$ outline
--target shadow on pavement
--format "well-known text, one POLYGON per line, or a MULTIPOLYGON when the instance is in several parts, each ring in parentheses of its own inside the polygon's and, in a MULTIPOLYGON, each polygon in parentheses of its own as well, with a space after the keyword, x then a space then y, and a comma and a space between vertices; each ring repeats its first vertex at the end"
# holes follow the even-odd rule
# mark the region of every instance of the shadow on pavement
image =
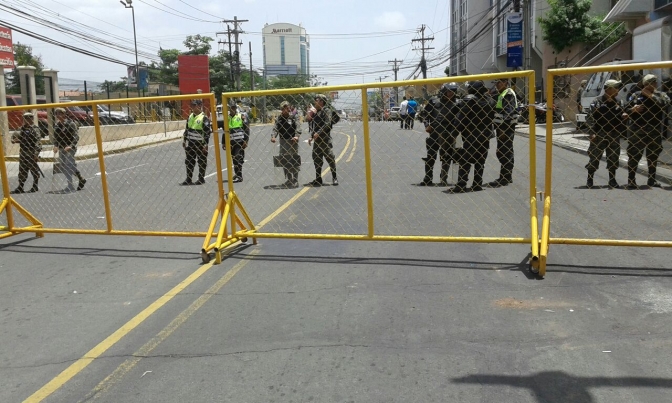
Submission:
POLYGON ((484 374, 470 375, 452 380, 453 383, 458 383, 499 386, 508 386, 529 389, 540 403, 591 403, 596 402, 589 392, 590 388, 606 387, 611 388, 619 387, 630 388, 638 387, 655 388, 672 388, 672 379, 639 377, 589 377, 573 376, 561 371, 548 371, 526 376, 515 376, 484 374))

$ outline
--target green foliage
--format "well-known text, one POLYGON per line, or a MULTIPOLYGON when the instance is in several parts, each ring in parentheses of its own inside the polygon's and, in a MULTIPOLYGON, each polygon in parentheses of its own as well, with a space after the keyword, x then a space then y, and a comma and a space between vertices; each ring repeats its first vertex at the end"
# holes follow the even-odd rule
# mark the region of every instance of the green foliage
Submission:
POLYGON ((446 76, 450 76, 450 66, 446 66, 446 69, 445 67, 444 72, 446 76))
POLYGON ((106 80, 99 85, 99 89, 104 92, 108 91, 108 86, 110 92, 119 92, 126 91, 127 84, 127 80, 122 77, 120 81, 110 81, 106 80))
POLYGON ((592 0, 548 0, 550 9, 545 17, 538 18, 542 29, 542 37, 556 52, 560 52, 576 43, 582 42, 586 42, 587 37, 591 34, 594 27, 591 19, 587 14, 590 9, 592 4, 592 0))
POLYGON ((602 22, 604 16, 588 16, 593 0, 548 0, 550 9, 545 17, 539 18, 542 31, 542 38, 558 53, 576 43, 583 43, 587 45, 596 45, 604 39, 603 45, 607 47, 620 39, 626 32, 625 27, 621 26, 617 28, 616 24, 602 22), (611 33, 615 28, 615 32, 611 33))
MULTIPOLYGON (((32 66, 36 68, 35 75, 37 76, 41 76, 44 67, 41 56, 37 56, 33 55, 31 46, 22 44, 17 42, 13 47, 15 63, 16 66, 32 66)), ((6 78, 5 87, 8 94, 21 94, 20 83, 20 76, 17 68, 16 67, 4 77, 6 78)), ((45 81, 36 76, 36 91, 39 95, 44 93, 44 82, 45 81)))
POLYGON ((182 53, 188 55, 209 55, 211 48, 210 42, 212 42, 214 38, 198 35, 188 35, 183 44, 189 51, 182 53))

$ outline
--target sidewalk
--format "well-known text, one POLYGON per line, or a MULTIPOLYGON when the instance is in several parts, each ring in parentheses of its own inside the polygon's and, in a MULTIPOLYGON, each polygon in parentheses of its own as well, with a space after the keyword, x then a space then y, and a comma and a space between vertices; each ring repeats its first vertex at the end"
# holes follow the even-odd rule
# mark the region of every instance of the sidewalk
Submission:
MULTIPOLYGON (((582 132, 577 132, 573 122, 557 123, 553 125, 553 145, 559 147, 582 154, 587 156, 588 147, 590 142, 587 134, 582 132)), ((657 171, 657 179, 661 182, 668 184, 672 184, 672 141, 668 139, 663 140, 663 150, 659 158, 659 163, 657 171)), ((621 140, 621 152, 619 160, 621 168, 627 168, 627 140, 621 140)), ((545 125, 536 125, 536 139, 542 141, 546 142, 546 129, 545 125)), ((638 173, 644 175, 648 175, 648 170, 646 159, 643 157, 638 166, 638 173)), ((518 125, 516 128, 516 134, 527 136, 529 137, 529 125, 518 125)), ((606 161, 604 155, 601 161, 606 161)))
MULTIPOLYGON (((184 131, 178 130, 144 136, 134 137, 113 141, 103 142, 103 155, 107 155, 119 153, 170 141, 174 141, 182 138, 184 131)), ((82 160, 98 158, 98 148, 96 144, 90 144, 77 147, 76 160, 82 160)), ((39 162, 55 162, 55 156, 51 144, 44 145, 39 157, 39 162)), ((19 155, 8 155, 5 160, 15 162, 19 160, 19 155)))

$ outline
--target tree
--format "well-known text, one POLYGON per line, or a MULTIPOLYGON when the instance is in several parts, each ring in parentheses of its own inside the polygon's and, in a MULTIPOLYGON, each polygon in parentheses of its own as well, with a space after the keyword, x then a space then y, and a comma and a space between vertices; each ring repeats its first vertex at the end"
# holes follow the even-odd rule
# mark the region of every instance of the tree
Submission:
POLYGON ((588 43, 592 40, 591 35, 595 28, 594 22, 588 14, 592 4, 592 0, 548 0, 550 9, 546 16, 538 19, 542 29, 542 38, 558 53, 576 43, 588 43))
POLYGON ((127 85, 127 80, 122 76, 120 81, 110 81, 106 80, 99 85, 99 90, 104 91, 117 92, 126 91, 127 85))
POLYGON ((210 41, 211 43, 214 38, 198 35, 189 35, 182 44, 189 50, 182 54, 189 55, 208 55, 211 49, 210 41))
POLYGON ((161 60, 159 64, 152 62, 148 67, 148 69, 151 73, 154 80, 165 84, 178 85, 179 83, 177 66, 178 56, 180 55, 180 51, 176 49, 159 49, 158 55, 161 60))
POLYGON ((446 76, 450 76, 450 66, 446 66, 446 69, 445 67, 444 72, 446 76))
MULTIPOLYGON (((42 57, 33 55, 33 51, 31 46, 22 44, 17 42, 13 47, 14 52, 15 66, 32 66, 36 68, 35 75, 41 77, 44 66, 42 62, 42 57)), ((20 83, 21 78, 17 68, 15 67, 10 73, 6 75, 6 90, 8 94, 21 94, 20 83)), ((35 79, 36 93, 44 93, 44 80, 40 79, 35 79)))

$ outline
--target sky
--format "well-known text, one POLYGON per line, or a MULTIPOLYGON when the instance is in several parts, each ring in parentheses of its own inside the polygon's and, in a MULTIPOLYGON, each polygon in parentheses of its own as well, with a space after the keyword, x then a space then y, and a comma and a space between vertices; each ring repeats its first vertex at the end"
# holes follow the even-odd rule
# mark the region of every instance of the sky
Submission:
MULTIPOLYGON (((391 60, 403 60, 398 73, 398 80, 409 79, 420 59, 419 43, 411 40, 421 37, 418 31, 422 24, 426 25, 425 35, 435 38, 425 46, 436 48, 427 52, 429 63, 428 77, 444 76, 449 38, 449 2, 445 0, 407 1, 359 0, 321 1, 294 0, 290 1, 246 0, 193 1, 189 0, 132 0, 135 15, 139 60, 149 63, 152 56, 156 61, 159 48, 185 50, 183 42, 187 35, 199 34, 215 38, 212 54, 217 48, 216 40, 226 40, 224 36, 215 34, 227 30, 221 20, 236 18, 249 21, 240 24, 244 33, 238 38, 242 41, 241 58, 247 68, 249 64, 249 41, 252 46, 252 68, 263 67, 261 31, 264 25, 281 22, 302 25, 310 36, 310 53, 311 72, 330 85, 394 81, 391 60)), ((0 26, 5 22, 72 46, 85 49, 129 64, 134 64, 132 12, 116 0, 0 0, 0 26), (66 32, 75 29, 81 33, 81 37, 76 37, 45 26, 49 21, 64 27, 66 32), (91 43, 90 38, 98 38, 110 44, 91 43), (120 46, 127 51, 116 50, 110 46, 120 46)), ((106 80, 116 81, 127 74, 125 66, 74 52, 13 31, 13 41, 32 46, 33 54, 41 56, 44 67, 59 70, 59 78, 99 82, 106 80)))

